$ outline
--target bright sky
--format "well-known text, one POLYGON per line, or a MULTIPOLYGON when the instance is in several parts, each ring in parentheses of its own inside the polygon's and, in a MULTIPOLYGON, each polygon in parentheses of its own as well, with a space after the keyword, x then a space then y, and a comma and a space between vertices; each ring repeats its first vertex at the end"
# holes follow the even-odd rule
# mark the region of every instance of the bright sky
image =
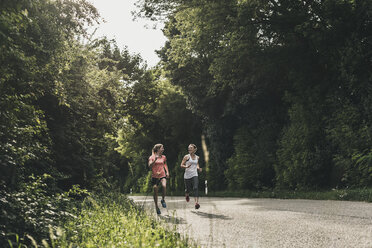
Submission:
POLYGON ((127 46, 130 53, 140 54, 142 58, 146 61, 149 67, 155 66, 160 61, 154 50, 159 50, 164 44, 166 40, 161 30, 162 26, 158 26, 156 30, 151 27, 155 24, 153 22, 141 19, 134 21, 131 12, 137 8, 133 5, 137 0, 87 0, 96 7, 102 17, 106 22, 100 24, 95 36, 101 37, 102 36, 106 36, 110 39, 115 39, 120 49, 127 46), (148 28, 145 27, 146 24, 148 28))

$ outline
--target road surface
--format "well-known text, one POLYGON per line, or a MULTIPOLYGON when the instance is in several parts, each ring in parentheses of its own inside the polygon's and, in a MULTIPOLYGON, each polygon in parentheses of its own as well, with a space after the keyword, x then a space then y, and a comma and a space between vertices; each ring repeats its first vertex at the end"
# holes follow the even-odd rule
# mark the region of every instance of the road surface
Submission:
POLYGON ((301 200, 230 198, 214 198, 204 197, 200 198, 201 209, 195 210, 192 196, 187 204, 184 197, 166 197, 167 209, 163 209, 159 203, 162 215, 156 216, 152 195, 147 196, 134 196, 130 197, 136 204, 140 204, 150 213, 174 227, 182 234, 186 235, 193 239, 202 247, 244 247, 261 248, 284 247, 300 247, 309 248, 313 247, 358 248, 372 248, 372 203, 360 202, 337 201, 301 200))

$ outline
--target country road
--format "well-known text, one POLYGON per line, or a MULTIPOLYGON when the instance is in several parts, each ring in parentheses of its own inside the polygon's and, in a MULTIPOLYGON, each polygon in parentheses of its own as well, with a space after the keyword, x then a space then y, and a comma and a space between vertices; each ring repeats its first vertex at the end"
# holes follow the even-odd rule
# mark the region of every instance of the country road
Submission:
MULTIPOLYGON (((358 248, 372 248, 372 203, 339 201, 297 200, 263 199, 233 198, 212 198, 204 197, 200 199, 201 209, 194 210, 193 197, 188 204, 183 197, 166 197, 167 209, 160 208, 163 213, 157 217, 176 227, 179 232, 192 238, 202 247, 255 247, 259 248, 278 247, 303 247, 309 248, 313 247, 358 248)), ((148 212, 156 216, 152 196, 129 196, 135 203, 145 207, 148 212)))

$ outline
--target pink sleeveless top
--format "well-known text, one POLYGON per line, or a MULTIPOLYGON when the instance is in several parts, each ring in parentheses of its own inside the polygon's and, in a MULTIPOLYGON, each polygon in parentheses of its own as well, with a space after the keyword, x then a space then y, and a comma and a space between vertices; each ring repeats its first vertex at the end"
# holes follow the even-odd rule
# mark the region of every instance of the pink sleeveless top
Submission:
MULTIPOLYGON (((152 177, 155 178, 159 178, 166 177, 166 175, 164 167, 166 167, 166 156, 164 155, 162 155, 161 158, 158 158, 155 163, 152 167, 152 177)), ((155 155, 153 155, 149 157, 149 162, 153 162, 155 159, 155 155)))

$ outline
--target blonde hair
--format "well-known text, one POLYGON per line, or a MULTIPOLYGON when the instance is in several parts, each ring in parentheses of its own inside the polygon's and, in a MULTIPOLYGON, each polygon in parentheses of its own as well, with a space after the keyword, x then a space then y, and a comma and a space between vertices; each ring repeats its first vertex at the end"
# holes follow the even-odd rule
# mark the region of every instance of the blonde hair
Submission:
POLYGON ((152 155, 156 155, 154 154, 157 153, 159 149, 164 145, 161 144, 158 144, 154 145, 154 146, 152 150, 152 155))

